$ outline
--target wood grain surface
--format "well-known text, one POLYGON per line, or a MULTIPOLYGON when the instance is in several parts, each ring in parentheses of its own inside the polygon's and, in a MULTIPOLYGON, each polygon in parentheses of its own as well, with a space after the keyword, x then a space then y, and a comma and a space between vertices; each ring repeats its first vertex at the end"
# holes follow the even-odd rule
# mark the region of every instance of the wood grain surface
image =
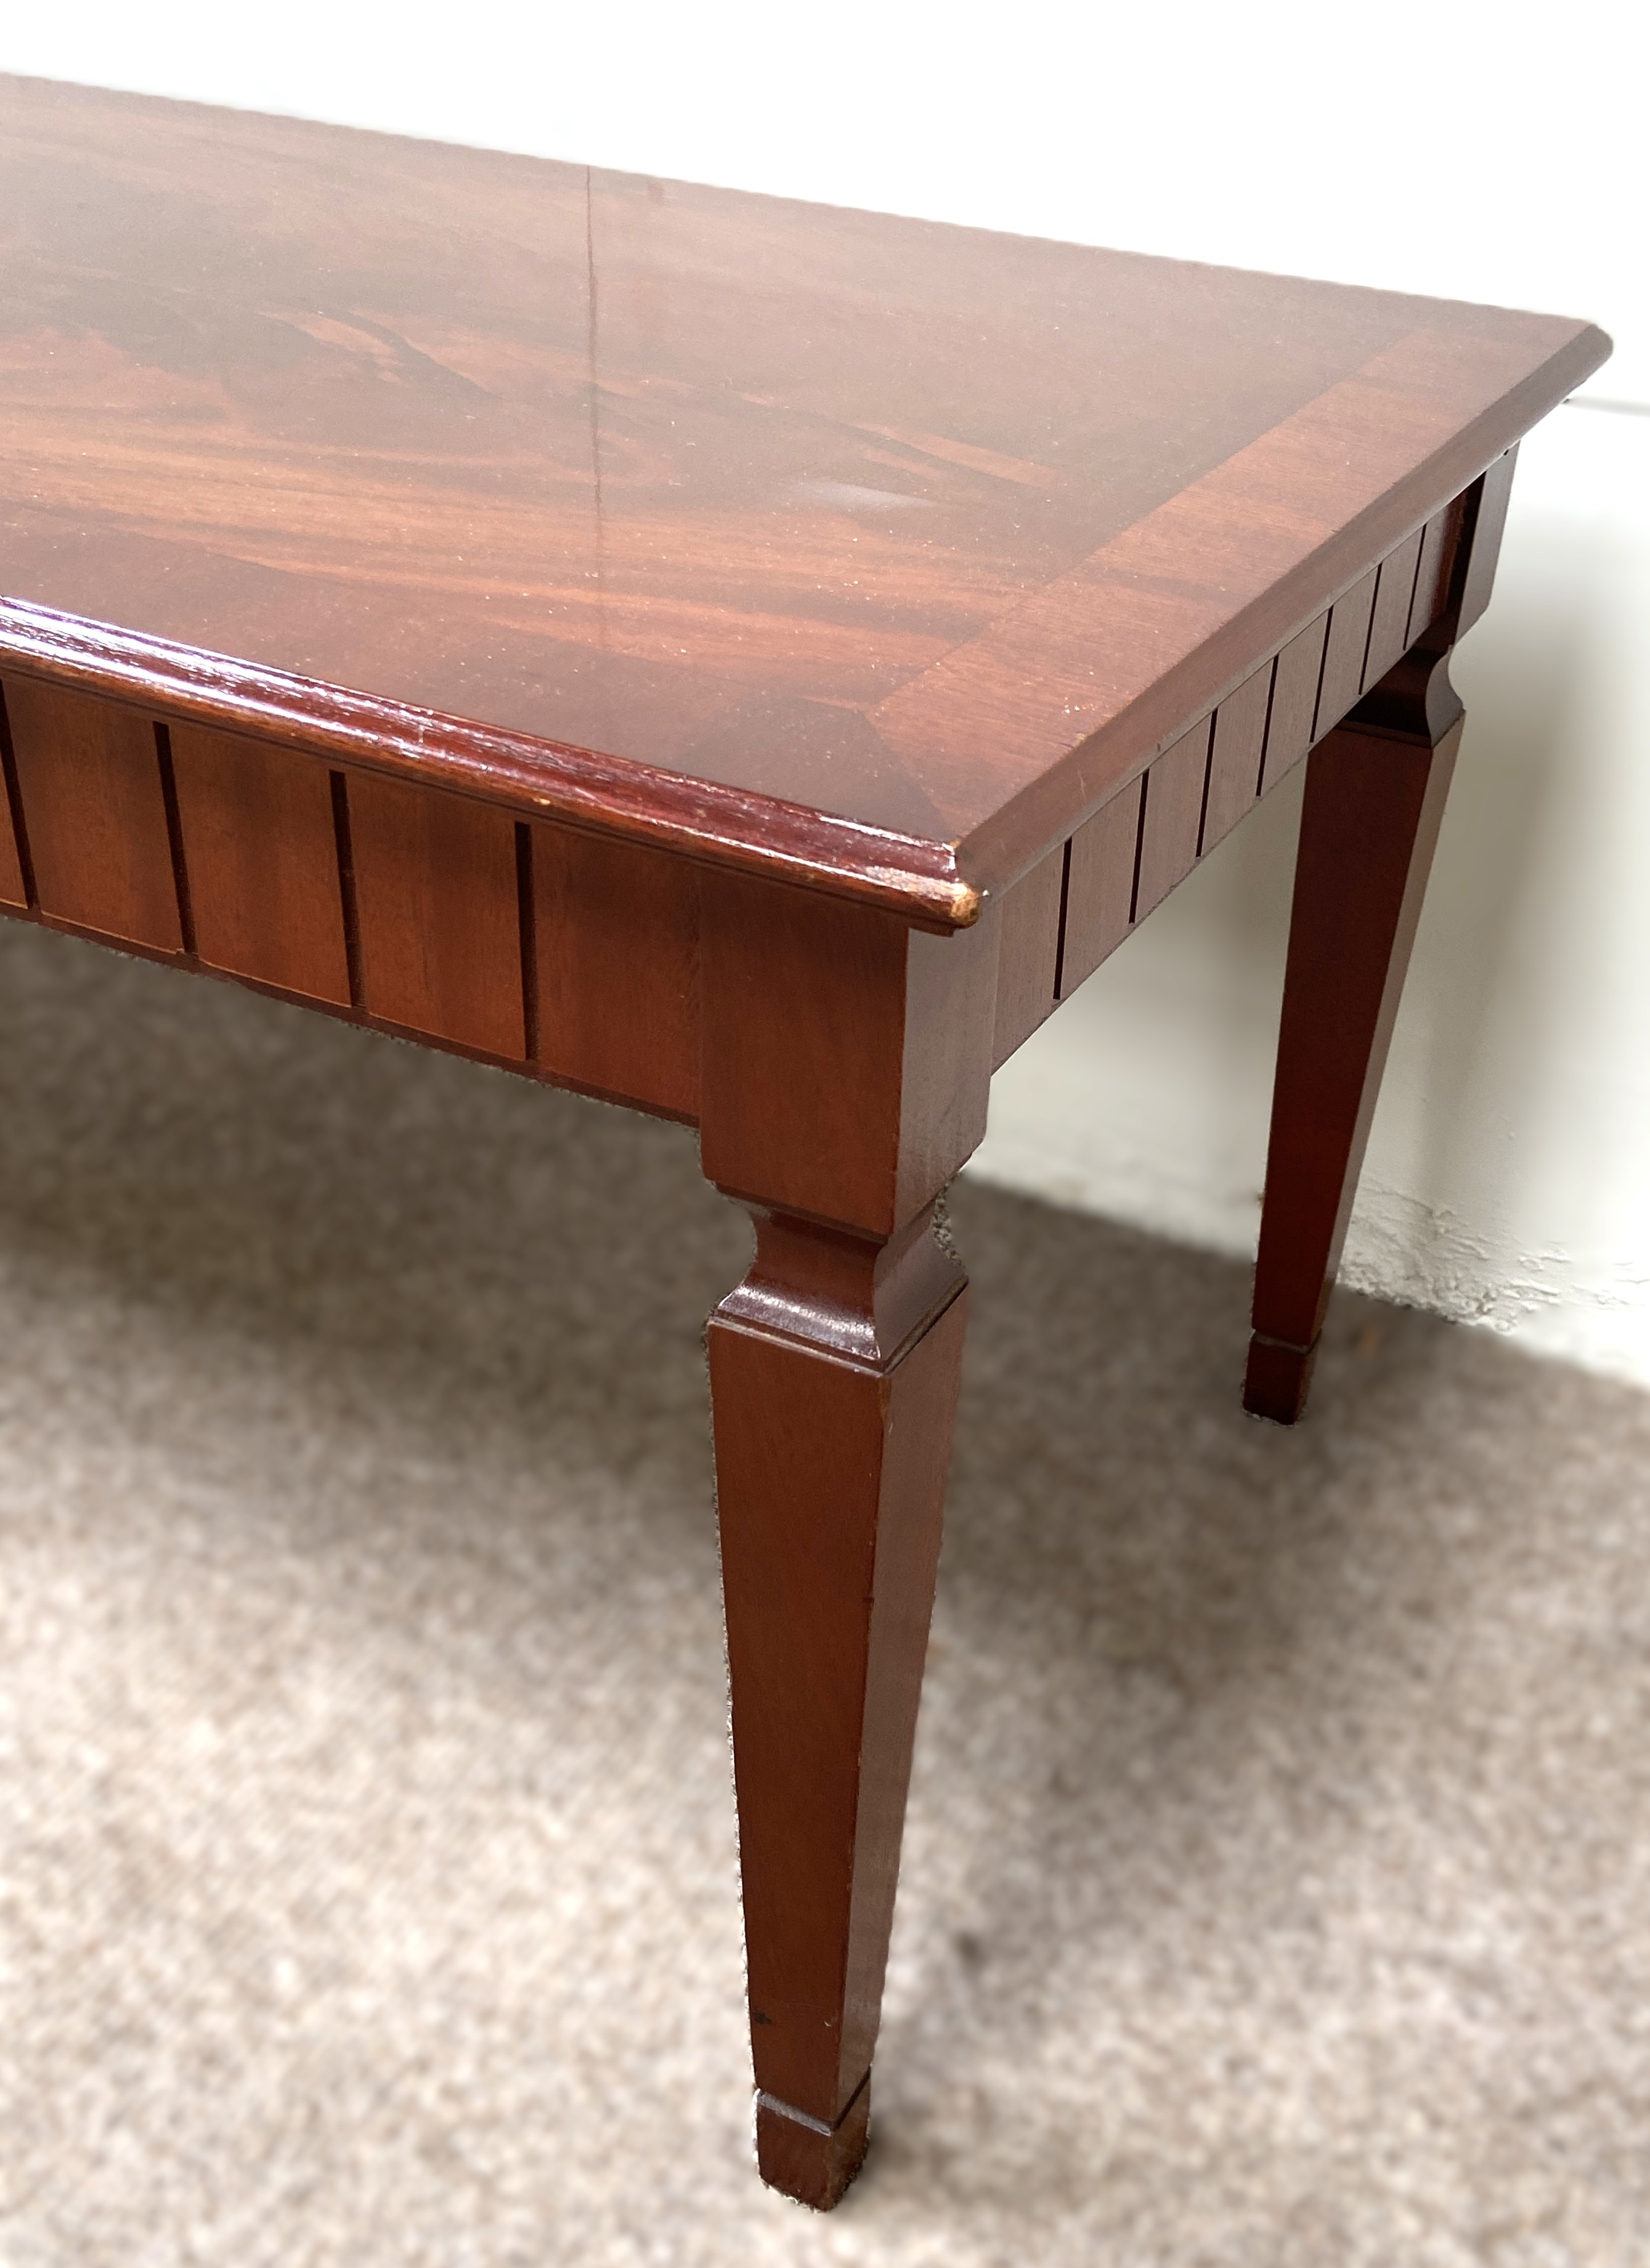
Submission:
POLYGON ((1360 690, 1370 636, 1378 569, 1367 575, 1337 601, 1331 612, 1313 729, 1313 739, 1320 738, 1355 702, 1360 690))
POLYGON ((816 1348, 715 1318, 709 1341, 753 2048, 759 2088, 827 2130, 838 2125, 868 2073, 876 2041, 910 1764, 941 1535, 942 1503, 960 1367, 965 1303, 960 1296, 888 1372, 854 1365, 816 1348))
POLYGON ((867 2075, 875 2047, 964 1327, 964 1271, 935 1228, 935 1200, 985 1130, 996 966, 994 921, 945 937, 913 930, 883 912, 770 882, 708 872, 701 878, 704 1034, 700 1149, 707 1173, 750 1207, 758 1234, 752 1267, 712 1316, 709 1344, 760 2166, 768 2181, 818 2206, 836 2201, 865 2146, 867 2075))
POLYGON ((1251 807, 1261 792, 1262 762, 1273 689, 1275 662, 1268 662, 1223 703, 1216 712, 1198 853, 1200 857, 1214 847, 1251 807))
POLYGON ((1608 343, 1586 324, 905 221, 275 119, 17 79, 0 81, 0 662, 145 699, 165 722, 301 729, 319 753, 456 783, 524 816, 562 816, 960 923, 1044 855, 1484 470, 1602 359, 1608 343))
MULTIPOLYGON (((1472 504, 1471 543, 1455 602, 1455 634, 1458 638, 1479 619, 1488 604, 1507 512, 1517 456, 1515 446, 1487 470, 1472 504)), ((1426 624, 1423 621, 1412 621, 1411 643, 1419 638, 1426 624)), ((1441 556, 1437 571, 1441 578, 1449 571, 1441 556)))
POLYGON ((756 1257, 712 1318, 710 1349, 760 2161, 769 2180, 817 2205, 838 2199, 862 2152, 964 1329, 963 1272, 937 1219, 943 1189, 983 1135, 990 1073, 1313 744, 1258 1289, 1250 1407, 1294 1414, 1345 1221, 1454 741, 1436 659, 1486 602, 1517 440, 1609 351, 1587 324, 955 229, 129 96, 0 78, 0 652, 6 788, 0 902, 16 911, 699 1124, 704 1171, 752 1214, 756 1257))
POLYGON ((463 799, 369 775, 348 782, 348 833, 363 1004, 372 1015, 403 1027, 516 1061, 527 1054, 519 885, 515 824, 507 815, 463 799))
POLYGON ((993 1037, 996 941, 982 925, 946 937, 919 932, 877 910, 842 904, 824 895, 732 874, 701 877, 701 1157, 706 1174, 729 1193, 884 1239, 941 1192, 984 1135, 993 1037))
POLYGON ((1243 681, 1214 712, 1159 755, 1145 772, 1008 891, 998 908, 1000 934, 994 1063, 1000 1065, 1235 826, 1259 797, 1326 735, 1403 654, 1412 622, 1426 632, 1452 607, 1450 636, 1464 600, 1488 590, 1504 518, 1507 474, 1498 468, 1472 494, 1412 534, 1321 617, 1243 681), (1486 511, 1482 496, 1492 476, 1500 485, 1497 501, 1486 511))
POLYGON ((1060 943, 1063 929, 1067 875, 1067 846, 1061 844, 1007 892, 999 908, 1000 932, 993 1067, 1007 1060, 1051 1012, 1059 997, 1060 943))
POLYGON ((1069 845, 1066 914, 1060 957, 1059 989, 1061 998, 1070 995, 1128 935, 1133 917, 1133 884, 1146 787, 1145 780, 1115 799, 1075 832, 1069 845))
POLYGON ((535 1058, 546 1072, 573 1085, 690 1120, 698 1114, 700 1079, 699 955, 699 874, 686 860, 648 848, 561 828, 532 828, 532 949, 535 973, 535 1058))
POLYGON ((1209 762, 1213 720, 1205 720, 1184 736, 1154 764, 1148 775, 1130 919, 1142 920, 1190 871, 1197 858, 1209 762))
POLYGON ((257 741, 178 725, 169 734, 184 869, 187 875, 194 949, 206 965, 335 1005, 349 1005, 351 990, 330 774, 312 759, 257 741))
POLYGON ((1301 1414, 1346 1228, 1463 725, 1442 649, 1413 652, 1385 676, 1310 755, 1302 813, 1244 1403, 1252 1412, 1289 1424, 1301 1414))
POLYGON ((1271 788, 1307 754, 1311 745, 1324 666, 1329 621, 1327 614, 1300 632, 1281 649, 1276 659, 1261 780, 1263 792, 1271 788))
POLYGON ((1362 678, 1364 685, 1376 683, 1399 659, 1409 644, 1408 626, 1414 604, 1424 528, 1418 528, 1382 562, 1379 570, 1362 678))
POLYGON ((140 712, 20 678, 7 683, 6 698, 11 753, 40 909, 45 916, 72 926, 167 953, 181 952, 185 944, 156 725, 140 712))
MULTIPOLYGON (((0 902, 23 910, 30 887, 23 850, 36 821, 49 857, 44 917, 106 935, 669 1116, 696 1117, 700 1088, 702 904, 714 865, 583 827, 523 822, 434 777, 329 767, 299 736, 290 744, 174 723, 22 674, 12 684, 28 747, 27 783, 6 740, 11 861, 0 861, 0 902), (89 850, 99 828, 131 840, 120 855, 89 850), (148 879, 150 902, 133 909, 131 860, 148 879), (84 836, 79 806, 100 814, 84 836)), ((969 963, 975 1005, 994 955, 994 1064, 1005 1060, 1285 772, 1377 674, 1393 642, 1421 624, 1423 646, 1452 638, 1464 605, 1484 606, 1505 515, 1511 452, 1481 482, 1419 529, 992 904, 969 963), (1343 657, 1362 644, 1360 675, 1329 660, 1338 618, 1343 657)), ((796 1004, 815 973, 830 990, 839 932, 854 953, 881 936, 898 961, 905 924, 746 876, 758 901, 783 911, 765 963, 737 974, 747 987, 790 968, 796 1004)), ((826 1096, 808 1138, 836 1123, 826 1096)))

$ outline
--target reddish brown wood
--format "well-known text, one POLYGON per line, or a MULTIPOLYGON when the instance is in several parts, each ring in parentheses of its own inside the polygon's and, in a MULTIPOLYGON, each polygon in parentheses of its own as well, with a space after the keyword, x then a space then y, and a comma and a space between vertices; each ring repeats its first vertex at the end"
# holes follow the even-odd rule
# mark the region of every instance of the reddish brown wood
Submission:
MULTIPOLYGON (((793 2195, 832 2203, 861 2154, 962 1328, 961 1275, 933 1209, 981 1132, 993 1056, 1024 1034, 1343 711, 1390 652, 1413 549, 1406 637, 1441 650, 1485 598, 1512 446, 1608 351, 1588 325, 985 234, 126 96, 1 80, 0 666, 20 692, 0 888, 26 916, 99 929, 159 958, 187 954, 451 1047, 700 1121, 705 1169, 757 1219, 757 1258, 712 1321, 712 1360, 762 2168, 793 2195)), ((1297 1403, 1368 1110, 1449 740, 1407 677, 1392 668, 1313 763, 1250 1388, 1256 1407, 1297 1403)))
POLYGON ((1460 735, 1461 712, 1441 654, 1416 652, 1406 657, 1312 754, 1303 800, 1244 1403, 1253 1413, 1291 1424, 1301 1413, 1339 1257, 1460 735))
POLYGON ((1282 648, 1277 659, 1261 779, 1262 792, 1269 791, 1310 748, 1330 622, 1326 614, 1301 631, 1282 648))
POLYGON ((155 727, 147 718, 123 707, 14 675, 6 681, 7 711, 21 814, 40 909, 49 919, 169 953, 181 952, 184 943, 155 727))
POLYGON ((1212 849, 1252 806, 1259 792, 1261 764, 1272 688, 1274 665, 1269 662, 1221 703, 1216 714, 1199 856, 1212 849))
POLYGON ((766 2178, 775 2189, 823 2211, 839 2200, 858 2171, 867 2149, 871 2090, 869 2073, 866 2080, 827 2139, 818 2133, 818 2123, 799 2119, 776 2102, 759 2093, 756 2118, 758 2161, 766 2178))
POLYGON ((1370 633, 1377 569, 1337 600, 1331 613, 1313 729, 1314 740, 1320 739, 1349 711, 1359 696, 1370 633))
POLYGON ((27 894, 20 860, 16 847, 9 809, 0 822, 0 902, 18 908, 26 906, 27 894))
MULTIPOLYGON (((1331 614, 1307 626, 1219 704, 1207 751, 1195 853, 1189 847, 1199 727, 1159 760, 1141 790, 1150 818, 1137 849, 1133 820, 1140 795, 1116 797, 1064 846, 1057 984, 1062 995, 1074 988, 1128 932, 1130 903, 1137 918, 1151 909, 1244 814, 1258 795, 1307 751, 1315 723, 1344 698, 1355 666, 1371 684, 1400 656, 1414 607, 1426 531, 1418 527, 1331 614), (1356 664, 1361 622, 1362 661, 1356 664)), ((1001 1064, 1045 1015, 1039 958, 1045 939, 1056 853, 1051 853, 1003 902, 1002 917, 1011 942, 1002 960, 995 1061, 1001 1064)), ((1441 516, 1431 572, 1448 571, 1459 514, 1441 516)), ((1494 541, 1506 510, 1502 495, 1494 522, 1494 541)))
POLYGON ((1408 644, 1413 644, 1436 623, 1448 604, 1455 561, 1467 517, 1467 497, 1463 494, 1434 515, 1425 526, 1408 630, 1408 644))
POLYGON ((957 921, 1036 862, 1589 374, 1607 342, 1580 323, 1000 236, 99 91, 0 82, 0 197, 9 345, 0 384, 0 589, 25 605, 0 609, 0 652, 150 703, 167 721, 303 734, 329 761, 457 783, 525 818, 565 818, 869 896, 923 920, 957 921))
POLYGON ((1376 684, 1405 652, 1424 530, 1418 528, 1382 562, 1379 571, 1362 677, 1363 688, 1376 684))
POLYGON ((536 1061, 560 1080, 683 1118, 698 1115, 700 1057, 697 870, 684 859, 650 849, 565 828, 541 826, 532 828, 532 932, 536 983, 536 1061))
POLYGON ((1056 1004, 1062 910, 1066 892, 1067 846, 1061 845, 1051 852, 1007 892, 1001 905, 994 1065, 1003 1063, 1052 1012, 1056 1004))
POLYGON ((1070 844, 1060 983, 1061 998, 1068 997, 1128 933, 1145 790, 1145 779, 1117 797, 1075 832, 1070 844))
POLYGON ((1302 810, 1244 1403, 1252 1412, 1289 1423, 1301 1415, 1338 1262, 1461 733, 1462 708, 1448 677, 1448 656, 1463 622, 1487 602, 1506 515, 1515 452, 1422 534, 1411 623, 1426 613, 1430 626, 1314 753, 1302 810))
POLYGON ((701 1154, 705 1173, 729 1193, 887 1237, 940 1191, 983 1136, 994 1024, 994 974, 989 932, 981 926, 947 937, 917 932, 883 912, 779 884, 707 873, 701 896, 702 1016, 701 1154))
POLYGON ((1132 911, 1133 920, 1140 921, 1196 864, 1209 760, 1212 719, 1205 719, 1156 760, 1146 777, 1144 809, 1132 911))
POLYGON ((1473 496, 1463 503, 1463 526, 1470 526, 1470 543, 1460 591, 1456 598, 1456 634, 1458 638, 1480 618, 1489 602, 1505 525, 1518 452, 1515 446, 1489 468, 1473 496))
POLYGON ((254 741, 178 725, 169 735, 179 821, 196 951, 206 964, 336 1005, 349 1004, 350 988, 331 784, 327 770, 312 759, 254 741))
MULTIPOLYGON (((851 2172, 828 2141, 867 2080, 875 2042, 941 1527, 942 1489, 959 1373, 965 1300, 955 1296, 896 1363, 862 1366, 718 1311, 709 1338, 752 2028, 757 2084, 784 2140, 815 2161, 818 2187, 805 2201, 824 2205, 851 2172)), ((806 1329, 814 1320, 794 1300, 786 1320, 806 1329)))
POLYGON ((348 782, 348 838, 363 1005, 375 1018, 512 1059, 526 1057, 520 900, 515 825, 506 814, 464 799, 369 775, 355 775, 348 782))
POLYGON ((0 902, 19 909, 28 906, 30 893, 20 843, 20 796, 13 759, 4 687, 0 687, 0 902))
POLYGON ((700 1145, 707 1172, 752 1206, 759 1237, 752 1270, 712 1318, 710 1352, 760 2161, 766 2179, 812 2205, 831 2205, 858 2164, 939 1537, 941 1503, 963 1333, 962 1270, 933 1228, 935 1200, 983 1130, 993 1032, 995 940, 990 924, 950 937, 929 936, 824 896, 708 873, 702 900, 705 1042, 700 1145))

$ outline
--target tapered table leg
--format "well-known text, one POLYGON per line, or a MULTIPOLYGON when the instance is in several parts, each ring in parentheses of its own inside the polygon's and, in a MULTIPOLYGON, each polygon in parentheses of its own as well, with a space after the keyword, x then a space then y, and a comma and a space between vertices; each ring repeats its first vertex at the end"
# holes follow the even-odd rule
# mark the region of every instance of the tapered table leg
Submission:
POLYGON ((1446 654, 1415 652, 1404 658, 1309 757, 1290 930, 1244 1404, 1252 1413, 1290 1424, 1301 1415, 1351 1210, 1460 734, 1462 707, 1448 681, 1446 654))
POLYGON ((950 938, 914 932, 887 915, 781 885, 707 877, 700 891, 703 1001, 701 1152, 706 1172, 756 1220, 757 1254, 747 1277, 716 1308, 708 1334, 760 2171, 770 2183, 812 2206, 830 2207, 852 2179, 867 2144, 869 2087, 937 1553, 966 1302, 961 1266, 934 1226, 935 1198, 984 1131, 994 1019, 996 942, 986 925, 950 938))
POLYGON ((929 1233, 926 1210, 893 1251, 781 1218, 762 1219, 757 1268, 712 1318, 709 1344, 760 2170, 771 2183, 814 2205, 833 2205, 856 2170, 866 2144, 870 2074, 940 1536, 942 1501, 963 1339, 963 1274, 929 1233))

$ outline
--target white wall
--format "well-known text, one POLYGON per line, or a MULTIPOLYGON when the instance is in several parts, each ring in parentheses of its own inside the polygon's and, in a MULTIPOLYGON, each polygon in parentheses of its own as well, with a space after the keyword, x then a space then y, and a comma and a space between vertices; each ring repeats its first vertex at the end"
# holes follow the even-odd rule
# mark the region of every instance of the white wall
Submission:
MULTIPOLYGON (((849 1, 826 8, 634 0, 620 8, 294 0, 276 12, 169 0, 24 12, 15 0, 0 19, 0 66, 1141 249, 1592 315, 1617 336, 1617 357, 1525 446, 1494 607, 1464 647, 1456 673, 1471 719, 1348 1253, 1356 1281, 1513 1330, 1535 1344, 1650 1382, 1650 1084, 1640 1005, 1650 993, 1650 887, 1639 872, 1650 818, 1650 295, 1637 10, 1588 0, 1564 11, 1404 0, 1376 11, 1302 0, 1158 7, 849 1)), ((1263 807, 1001 1076, 979 1172, 1234 1250, 1253 1243, 1297 785, 1263 807)))

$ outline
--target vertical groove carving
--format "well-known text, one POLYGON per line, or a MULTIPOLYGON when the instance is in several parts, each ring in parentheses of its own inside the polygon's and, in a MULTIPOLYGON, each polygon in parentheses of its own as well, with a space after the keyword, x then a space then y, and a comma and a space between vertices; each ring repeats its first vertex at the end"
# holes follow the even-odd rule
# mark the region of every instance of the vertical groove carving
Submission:
POLYGON ((1208 719, 1201 792, 1193 837, 1187 809, 1186 744, 1206 729, 1199 725, 1165 748, 1127 790, 1077 828, 1064 847, 1056 983, 1057 997, 1064 999, 1277 781, 1339 725, 1368 688, 1381 681, 1448 611, 1482 610, 1495 546, 1475 541, 1478 517, 1498 536, 1511 476, 1509 452, 1483 479, 1408 536, 1219 704, 1208 719), (1132 865, 1118 873, 1118 838, 1126 812, 1131 824, 1132 865))
POLYGON ((350 1007, 359 1012, 363 1008, 358 912, 357 909, 347 778, 342 771, 333 770, 329 777, 340 898, 342 913, 350 1007))
POLYGON ((517 822, 515 842, 524 1029, 526 1057, 532 1062, 539 1057, 539 977, 533 871, 532 830, 528 821, 517 822))
POLYGON ((1254 794, 1257 800, 1261 796, 1271 740, 1279 669, 1281 658, 1280 654, 1273 656, 1268 668, 1268 681, 1265 719, 1262 731, 1260 751, 1256 769, 1254 794))
POLYGON ((1054 978, 1054 998, 1057 1002, 1061 998, 1065 968, 1067 930, 1070 890, 1072 842, 1069 837, 1062 846, 1060 889, 1054 978))
POLYGON ((1048 853, 1003 895, 995 914, 998 928, 996 1006, 994 1019, 994 1065, 1006 1060, 1052 1012, 1058 997, 1063 916, 1069 867, 1069 847, 1062 843, 1048 853))
POLYGON ((196 951, 195 932, 169 727, 157 720, 153 728, 181 939, 184 952, 193 957, 196 951))
POLYGON ((27 678, 13 678, 7 688, 12 762, 31 858, 35 906, 45 919, 173 955, 182 949, 173 861, 153 723, 125 704, 27 678))
POLYGON ((1212 713, 1209 718, 1194 856, 1194 861, 1202 855, 1208 811, 1211 781, 1213 771, 1216 728, 1219 711, 1212 713))
POLYGON ((4 798, 9 819, 11 858, 0 860, 0 895, 7 902, 33 909, 38 904, 21 798, 18 781, 4 684, 0 686, 0 768, 4 774, 4 798))
MULTIPOLYGON (((357 820, 347 771, 326 770, 343 965, 320 985, 266 950, 224 941, 223 915, 310 936, 317 913, 238 877, 225 894, 224 844, 267 842, 275 819, 247 786, 259 744, 136 717, 120 703, 27 681, 29 757, 19 762, 16 721, 0 686, 0 733, 8 826, 0 830, 0 902, 315 998, 337 1001, 346 975, 350 1008, 458 1046, 516 1058, 516 1042, 500 1036, 519 1005, 522 1058, 553 1076, 678 1116, 697 1116, 698 916, 668 855, 523 820, 370 775, 374 920, 385 957, 375 979, 363 946, 357 820), (432 831, 457 843, 477 887, 490 827, 513 859, 512 1001, 506 1011, 490 885, 474 905, 498 968, 491 989, 461 999, 473 972, 429 960, 437 930, 403 894, 434 887, 432 831), (593 981, 587 951, 576 968, 561 967, 568 939, 584 937, 595 909, 605 955, 645 916, 623 971, 595 989, 608 1004, 595 1019, 573 1007, 593 981), (203 788, 212 740, 242 751, 231 774, 238 832, 203 788), (143 847, 137 734, 150 741, 164 866, 143 847), (52 879, 45 904, 30 820, 36 792, 51 847, 52 879), (670 1061, 657 1079, 637 1065, 662 1046, 670 1061)), ((1052 849, 1005 899, 995 1059, 1001 1062, 1348 711, 1434 625, 1473 618, 1485 603, 1516 453, 1508 451, 1479 481, 1419 527, 1148 766, 1133 785, 1052 849)))
POLYGON ((1332 607, 1324 616, 1323 644, 1319 658, 1316 688, 1311 711, 1311 720, 1308 733, 1308 746, 1313 745, 1318 735, 1318 721, 1322 705, 1324 680, 1329 660, 1330 641, 1333 628, 1334 612, 1332 607))
POLYGON ((268 742, 180 723, 165 737, 180 895, 193 952, 204 966, 334 1005, 348 1005, 349 993, 330 773, 309 755, 268 742))
POLYGON ((1137 918, 1141 865, 1145 839, 1149 775, 1148 771, 1141 775, 1139 787, 1127 917, 1128 927, 1133 927, 1137 918))
POLYGON ((700 876, 689 863, 670 853, 541 821, 529 826, 531 938, 534 1060, 553 1075, 596 1092, 630 1098, 685 1118, 698 1114, 700 1081, 700 876))

